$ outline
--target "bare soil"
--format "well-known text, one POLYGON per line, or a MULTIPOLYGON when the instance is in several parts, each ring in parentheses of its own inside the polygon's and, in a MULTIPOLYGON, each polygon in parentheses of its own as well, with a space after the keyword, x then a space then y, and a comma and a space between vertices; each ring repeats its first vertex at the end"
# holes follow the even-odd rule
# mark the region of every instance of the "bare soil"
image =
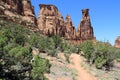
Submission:
POLYGON ((70 66, 76 69, 78 73, 77 80, 97 80, 93 75, 88 72, 90 71, 88 71, 81 65, 82 61, 82 57, 80 55, 76 54, 72 54, 70 57, 70 60, 72 64, 70 66))
POLYGON ((50 61, 52 65, 51 69, 51 73, 49 74, 45 74, 46 77, 50 80, 97 80, 96 77, 95 77, 91 74, 90 73, 87 69, 84 68, 81 64, 83 61, 83 59, 80 55, 76 54, 71 54, 69 59, 70 61, 70 63, 66 62, 63 56, 63 53, 60 57, 59 55, 59 58, 52 57, 48 57, 48 58, 50 61))

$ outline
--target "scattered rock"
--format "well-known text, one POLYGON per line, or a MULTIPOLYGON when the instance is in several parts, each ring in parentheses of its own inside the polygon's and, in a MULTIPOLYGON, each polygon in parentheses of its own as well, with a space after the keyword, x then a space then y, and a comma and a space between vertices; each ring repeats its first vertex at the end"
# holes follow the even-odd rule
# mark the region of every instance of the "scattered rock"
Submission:
POLYGON ((34 55, 38 55, 40 53, 38 49, 34 47, 32 49, 32 54, 34 55))

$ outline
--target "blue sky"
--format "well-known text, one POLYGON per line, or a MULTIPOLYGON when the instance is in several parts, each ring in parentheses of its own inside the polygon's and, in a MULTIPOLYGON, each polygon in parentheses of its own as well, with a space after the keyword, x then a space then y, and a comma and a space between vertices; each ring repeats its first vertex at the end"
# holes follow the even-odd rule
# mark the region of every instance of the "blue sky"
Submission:
POLYGON ((102 41, 109 41, 113 46, 114 44, 114 42, 118 35, 119 37, 120 35, 120 0, 30 0, 32 1, 32 5, 34 5, 36 16, 38 16, 39 11, 40 7, 39 9, 39 4, 51 4, 56 5, 63 17, 65 18, 68 13, 71 16, 73 23, 76 27, 77 28, 80 22, 82 16, 81 11, 83 9, 88 8, 90 9, 89 14, 90 12, 91 23, 93 27, 94 31, 94 34, 97 40, 102 41))

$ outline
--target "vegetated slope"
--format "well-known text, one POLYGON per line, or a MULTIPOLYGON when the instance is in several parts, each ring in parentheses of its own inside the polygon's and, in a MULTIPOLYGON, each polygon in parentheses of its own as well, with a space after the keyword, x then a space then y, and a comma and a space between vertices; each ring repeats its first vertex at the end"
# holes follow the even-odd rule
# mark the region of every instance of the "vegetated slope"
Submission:
POLYGON ((49 56, 47 57, 52 65, 50 69, 50 73, 49 74, 45 74, 46 77, 50 80, 73 80, 73 77, 75 77, 73 73, 73 69, 71 67, 70 69, 68 65, 70 64, 65 60, 64 53, 58 53, 59 57, 58 55, 56 59, 56 57, 51 57, 49 56))
POLYGON ((112 70, 108 71, 103 70, 99 69, 96 69, 94 65, 90 65, 84 61, 86 61, 85 58, 81 65, 86 69, 89 71, 90 71, 90 73, 94 75, 98 80, 120 80, 120 75, 119 77, 120 73, 120 69, 116 67, 113 67, 112 70))
MULTIPOLYGON (((98 80, 109 80, 110 78, 114 80, 120 79, 119 78, 119 77, 117 73, 119 73, 119 69, 118 71, 116 67, 120 67, 119 66, 115 66, 115 64, 114 60, 120 59, 119 54, 120 56, 120 52, 119 49, 116 49, 109 44, 110 43, 102 42, 95 42, 94 44, 90 41, 88 41, 84 43, 77 46, 76 48, 78 48, 82 49, 84 53, 80 54, 85 58, 85 60, 81 59, 83 58, 76 54, 70 54, 72 52, 68 52, 66 55, 65 53, 66 57, 66 61, 71 62, 69 63, 74 63, 70 65, 72 66, 70 68, 69 65, 71 64, 65 64, 67 63, 65 62, 60 60, 54 59, 56 60, 52 59, 52 62, 57 62, 60 64, 58 64, 54 66, 52 66, 52 73, 46 76, 48 77, 52 80, 52 79, 59 80, 60 78, 65 79, 67 79, 65 78, 71 75, 72 79, 74 80, 76 79, 85 80, 89 79, 88 80, 92 79, 90 80, 96 80, 95 76, 96 78, 97 76, 98 80), (60 69, 62 68, 60 63, 63 63, 61 64, 65 63, 64 66, 67 66, 64 68, 67 68, 67 71, 61 70, 60 69), (86 69, 83 64, 84 63, 93 67, 93 68, 86 70, 86 69), (93 77, 90 73, 91 71, 92 73, 94 72, 90 70, 94 70, 94 69, 103 73, 96 72, 93 77), (64 75, 62 76, 60 76, 57 74, 61 73, 61 75, 64 75), (104 74, 108 76, 106 77, 104 77, 104 74), (62 78, 64 76, 67 75, 66 77, 62 78), (69 75, 66 73, 70 73, 69 75), (68 59, 70 57, 69 61, 68 59), (69 55, 68 57, 68 53, 69 55), (58 77, 55 77, 56 76, 58 77)), ((120 63, 118 62, 117 62, 118 64, 120 63)), ((55 64, 57 63, 52 63, 55 64)))
MULTIPOLYGON (((119 50, 117 50, 110 45, 105 43, 98 42, 93 45, 92 42, 89 41, 79 45, 73 45, 69 44, 64 40, 63 40, 58 36, 54 36, 50 37, 42 36, 38 33, 40 32, 37 33, 30 31, 23 26, 17 24, 10 21, 7 21, 0 19, 0 79, 6 79, 19 80, 23 79, 36 80, 48 80, 45 78, 44 73, 49 72, 51 73, 46 75, 46 77, 50 77, 52 80, 54 79, 58 80, 59 77, 59 79, 68 80, 74 80, 78 78, 79 79, 86 79, 83 74, 84 74, 91 79, 95 79, 94 78, 90 73, 83 69, 82 71, 82 67, 79 61, 80 60, 79 55, 70 55, 74 58, 69 60, 70 54, 71 53, 78 53, 82 50, 84 52, 84 56, 87 60, 87 64, 95 65, 97 67, 95 68, 103 69, 105 66, 106 70, 111 68, 112 61, 120 58, 119 55, 119 50), (47 55, 49 58, 49 55, 51 59, 47 58, 48 59, 42 58, 38 55, 34 55, 34 57, 32 54, 34 49, 38 50, 38 54, 42 52, 44 52, 44 54, 49 54, 47 55), (66 59, 58 59, 58 52, 65 52, 65 55, 66 59), (73 62, 72 67, 71 69, 69 62, 73 62), (50 68, 51 64, 50 66, 49 59, 52 65, 51 70, 50 68)), ((119 77, 116 78, 119 79, 119 77)))
POLYGON ((49 74, 45 74, 46 77, 50 80, 97 80, 94 75, 92 75, 89 71, 84 68, 85 67, 80 64, 83 62, 83 57, 82 57, 78 54, 72 53, 69 57, 70 63, 67 62, 65 57, 64 54, 66 53, 58 53, 58 54, 57 58, 53 57, 47 57, 50 61, 50 62, 52 65, 50 71, 50 73, 49 74))
POLYGON ((37 80, 47 80, 44 76, 43 74, 46 72, 49 72, 50 65, 48 60, 46 59, 42 59, 42 58, 38 56, 34 56, 32 55, 33 47, 37 47, 37 46, 34 40, 38 40, 40 39, 40 35, 38 35, 38 34, 28 30, 29 29, 26 29, 22 26, 12 22, 11 21, 7 21, 0 19, 0 79, 5 80, 37 80))

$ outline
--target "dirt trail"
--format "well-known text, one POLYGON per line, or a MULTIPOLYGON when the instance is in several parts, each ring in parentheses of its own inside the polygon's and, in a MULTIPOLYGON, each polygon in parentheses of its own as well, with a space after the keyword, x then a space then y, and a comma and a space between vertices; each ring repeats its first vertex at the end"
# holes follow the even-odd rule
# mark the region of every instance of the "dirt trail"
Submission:
POLYGON ((70 61, 73 63, 69 66, 75 68, 76 69, 78 74, 77 79, 80 80, 98 80, 96 78, 85 69, 83 69, 85 68, 81 66, 83 65, 80 65, 82 61, 82 57, 81 56, 76 54, 72 54, 70 57, 70 61))

